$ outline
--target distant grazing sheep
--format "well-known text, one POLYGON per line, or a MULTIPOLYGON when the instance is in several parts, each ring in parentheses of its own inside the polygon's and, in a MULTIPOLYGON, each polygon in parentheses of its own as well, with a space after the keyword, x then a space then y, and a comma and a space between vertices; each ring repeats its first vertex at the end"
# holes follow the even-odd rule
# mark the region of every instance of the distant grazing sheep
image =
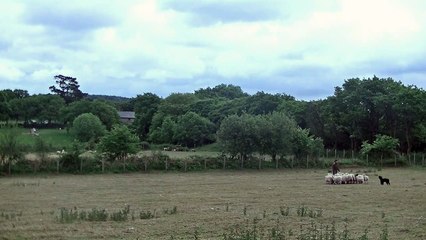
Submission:
POLYGON ((334 175, 330 173, 328 173, 325 177, 325 183, 328 184, 359 184, 368 183, 369 178, 367 175, 363 174, 342 173, 338 173, 334 175))

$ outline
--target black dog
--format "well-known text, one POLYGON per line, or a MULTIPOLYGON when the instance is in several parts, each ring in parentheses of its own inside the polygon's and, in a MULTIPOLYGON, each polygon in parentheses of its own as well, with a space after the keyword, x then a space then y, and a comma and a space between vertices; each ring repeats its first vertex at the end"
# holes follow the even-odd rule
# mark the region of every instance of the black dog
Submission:
POLYGON ((385 182, 387 185, 390 185, 390 180, 388 178, 384 178, 381 176, 379 176, 380 181, 381 185, 384 185, 385 182))

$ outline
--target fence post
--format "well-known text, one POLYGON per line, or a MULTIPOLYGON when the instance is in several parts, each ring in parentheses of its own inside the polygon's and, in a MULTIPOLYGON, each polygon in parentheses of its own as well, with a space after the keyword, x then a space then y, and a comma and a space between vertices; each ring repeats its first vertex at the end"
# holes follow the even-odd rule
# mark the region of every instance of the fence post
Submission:
POLYGON ((204 162, 204 168, 206 171, 207 167, 207 161, 205 157, 204 162))
POLYGON ((309 156, 307 154, 306 161, 306 168, 310 168, 308 166, 308 158, 309 156))
POLYGON ((102 173, 104 173, 104 159, 101 160, 102 166, 102 173))
POLYGON ((258 166, 259 171, 261 168, 261 160, 262 162, 261 157, 259 157, 258 166))
POLYGON ((56 171, 58 175, 59 173, 59 159, 57 159, 56 162, 56 171))
POLYGON ((223 160, 223 169, 226 169, 226 158, 224 155, 223 160))
POLYGON ((344 148, 343 151, 343 157, 341 158, 345 158, 346 153, 344 148))
POLYGON ((165 163, 165 169, 167 172, 168 168, 168 160, 166 158, 165 163))
POLYGON ((337 157, 337 149, 335 149, 335 160, 337 157))
POLYGON ((416 152, 414 152, 413 161, 414 167, 416 164, 416 152))
POLYGON ((326 149, 326 158, 328 158, 328 155, 329 149, 326 149))

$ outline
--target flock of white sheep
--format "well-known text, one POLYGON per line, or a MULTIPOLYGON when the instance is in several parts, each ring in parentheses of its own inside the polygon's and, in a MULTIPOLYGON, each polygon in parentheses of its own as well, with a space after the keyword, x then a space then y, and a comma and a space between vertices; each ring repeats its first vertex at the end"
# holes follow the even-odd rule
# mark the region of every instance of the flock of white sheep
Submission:
POLYGON ((329 174, 325 176, 325 183, 328 184, 361 184, 368 183, 369 178, 367 175, 363 174, 342 173, 340 173, 339 171, 339 173, 332 175, 334 174, 328 173, 329 174))

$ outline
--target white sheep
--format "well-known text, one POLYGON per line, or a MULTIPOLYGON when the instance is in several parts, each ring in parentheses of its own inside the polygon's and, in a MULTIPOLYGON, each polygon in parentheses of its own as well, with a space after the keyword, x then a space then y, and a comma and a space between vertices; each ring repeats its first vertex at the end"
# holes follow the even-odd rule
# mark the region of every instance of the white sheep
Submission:
POLYGON ((364 182, 364 176, 362 175, 356 175, 356 179, 358 184, 363 184, 364 182))
POLYGON ((368 183, 369 177, 367 175, 363 174, 364 179, 364 183, 368 183))
POLYGON ((342 182, 342 175, 338 173, 338 174, 333 175, 333 180, 334 184, 341 184, 342 182))
POLYGON ((363 174, 342 173, 338 173, 334 175, 333 175, 330 173, 328 173, 325 177, 325 183, 328 184, 354 184, 358 183, 359 184, 368 183, 369 178, 367 175, 363 174))
POLYGON ((333 178, 332 174, 328 173, 329 174, 325 176, 325 180, 326 184, 332 184, 333 182, 333 178))

